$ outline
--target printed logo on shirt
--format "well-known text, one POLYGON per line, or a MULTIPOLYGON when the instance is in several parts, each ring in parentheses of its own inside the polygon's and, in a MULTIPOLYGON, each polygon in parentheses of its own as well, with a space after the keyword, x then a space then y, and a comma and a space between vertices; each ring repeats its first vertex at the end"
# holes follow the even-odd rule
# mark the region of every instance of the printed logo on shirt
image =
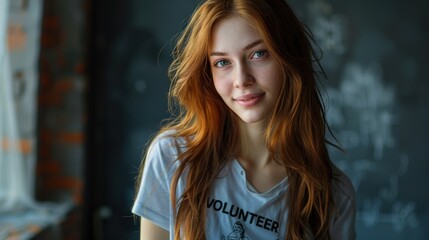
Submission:
MULTIPOLYGON (((240 221, 250 224, 263 229, 273 232, 278 233, 279 223, 271 219, 254 213, 249 211, 244 210, 241 208, 233 204, 216 199, 211 199, 209 198, 207 202, 207 208, 212 209, 217 212, 223 213, 235 218, 239 221, 237 221, 241 226, 244 233, 244 228, 240 221)), ((234 223, 234 229, 236 227, 234 223)), ((239 239, 241 238, 236 238, 239 239)))
POLYGON ((228 234, 226 238, 223 236, 222 235, 221 240, 249 240, 249 239, 245 234, 245 229, 243 225, 242 225, 240 221, 236 221, 233 226, 233 231, 229 234, 228 234))

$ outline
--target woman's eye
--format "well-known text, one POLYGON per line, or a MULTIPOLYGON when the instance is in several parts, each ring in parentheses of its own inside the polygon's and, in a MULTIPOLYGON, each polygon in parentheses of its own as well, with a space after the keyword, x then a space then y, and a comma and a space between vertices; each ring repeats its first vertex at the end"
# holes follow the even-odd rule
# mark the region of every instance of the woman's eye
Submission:
POLYGON ((214 64, 214 66, 220 68, 225 66, 229 64, 229 61, 225 60, 218 60, 220 61, 216 61, 214 64))
POLYGON ((252 58, 258 58, 256 59, 264 57, 267 53, 267 50, 257 50, 259 51, 255 51, 252 55, 252 58))

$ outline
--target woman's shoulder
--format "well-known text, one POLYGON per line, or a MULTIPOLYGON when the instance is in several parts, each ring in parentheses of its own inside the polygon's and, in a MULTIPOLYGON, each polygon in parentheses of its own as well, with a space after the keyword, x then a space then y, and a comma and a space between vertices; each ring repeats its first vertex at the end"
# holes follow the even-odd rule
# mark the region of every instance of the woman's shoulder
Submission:
POLYGON ((166 131, 161 131, 156 135, 155 136, 151 142, 149 148, 159 147, 162 150, 175 151, 179 151, 185 147, 186 142, 184 138, 177 135, 177 131, 175 130, 164 130, 166 131))
POLYGON ((154 137, 150 142, 146 155, 146 161, 155 161, 160 164, 167 165, 171 164, 177 160, 180 153, 184 151, 185 146, 185 142, 184 138, 178 136, 177 131, 173 130, 166 130, 160 132, 156 135, 154 137))

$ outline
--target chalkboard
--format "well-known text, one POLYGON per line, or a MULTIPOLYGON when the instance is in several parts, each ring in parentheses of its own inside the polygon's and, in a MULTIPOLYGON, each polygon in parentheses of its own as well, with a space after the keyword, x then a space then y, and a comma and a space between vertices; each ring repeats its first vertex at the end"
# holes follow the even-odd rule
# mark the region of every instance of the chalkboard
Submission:
POLYGON ((349 175, 357 191, 357 229, 358 239, 429 239, 429 213, 427 205, 429 198, 429 177, 427 173, 429 169, 429 125, 429 114, 427 106, 429 102, 429 84, 426 74, 429 61, 429 31, 429 18, 425 12, 429 7, 428 1, 346 0, 326 0, 298 1, 289 1, 313 33, 316 41, 323 52, 322 64, 327 74, 328 79, 321 79, 323 86, 322 91, 327 110, 327 118, 339 142, 346 151, 345 155, 331 148, 332 160, 349 175))

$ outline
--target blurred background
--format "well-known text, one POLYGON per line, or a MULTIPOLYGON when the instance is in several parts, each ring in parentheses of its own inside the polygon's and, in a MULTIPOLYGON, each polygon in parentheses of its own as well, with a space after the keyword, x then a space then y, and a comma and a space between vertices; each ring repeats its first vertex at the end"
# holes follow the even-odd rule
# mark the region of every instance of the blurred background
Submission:
MULTIPOLYGON (((143 150, 148 139, 161 125, 161 121, 169 116, 166 99, 169 81, 166 74, 176 34, 183 28, 197 1, 193 0, 174 1, 108 0, 0 0, 0 239, 139 239, 139 223, 130 212, 134 196, 134 184, 143 150)), ((429 62, 429 17, 426 13, 429 3, 423 0, 400 1, 396 0, 341 0, 288 1, 311 30, 323 53, 322 64, 329 78, 322 79, 324 100, 327 108, 327 118, 335 134, 347 153, 331 150, 332 160, 351 177, 357 192, 357 239, 407 239, 412 240, 429 239, 429 191, 427 186, 429 165, 429 111, 429 83, 426 70, 429 62)))

